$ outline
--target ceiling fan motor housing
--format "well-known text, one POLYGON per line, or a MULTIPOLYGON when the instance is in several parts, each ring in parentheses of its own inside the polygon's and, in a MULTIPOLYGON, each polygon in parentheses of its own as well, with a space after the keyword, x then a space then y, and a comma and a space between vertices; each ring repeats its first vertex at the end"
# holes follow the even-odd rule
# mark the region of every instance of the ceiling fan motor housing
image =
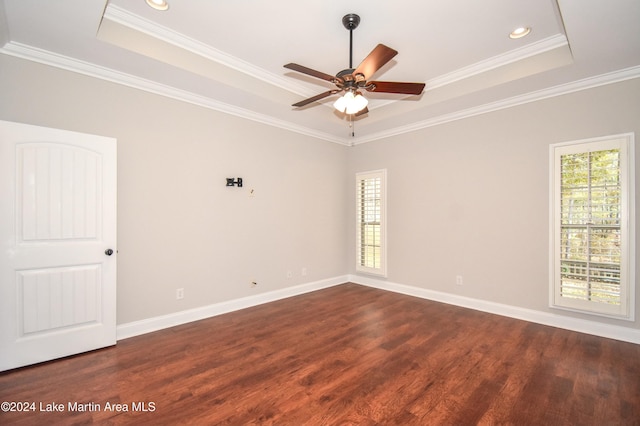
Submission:
POLYGON ((348 68, 350 69, 345 69, 341 71, 336 74, 337 79, 344 81, 345 83, 349 81, 353 81, 355 80, 353 75, 354 69, 348 68))

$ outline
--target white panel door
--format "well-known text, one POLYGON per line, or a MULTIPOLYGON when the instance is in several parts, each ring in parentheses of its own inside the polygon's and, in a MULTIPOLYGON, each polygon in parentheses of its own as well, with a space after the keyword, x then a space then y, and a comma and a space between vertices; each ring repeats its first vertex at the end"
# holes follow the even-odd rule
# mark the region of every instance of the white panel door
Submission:
POLYGON ((116 343, 116 139, 10 122, 0 120, 0 371, 49 360, 112 345, 116 343))

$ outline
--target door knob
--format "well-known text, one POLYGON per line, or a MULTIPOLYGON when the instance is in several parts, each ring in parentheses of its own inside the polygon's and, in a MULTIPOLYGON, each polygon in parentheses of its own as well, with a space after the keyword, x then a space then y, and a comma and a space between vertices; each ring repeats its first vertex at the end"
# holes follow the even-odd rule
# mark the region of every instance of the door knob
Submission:
POLYGON ((105 253, 107 256, 111 256, 113 254, 113 250, 111 249, 107 249, 106 251, 105 249, 105 253))

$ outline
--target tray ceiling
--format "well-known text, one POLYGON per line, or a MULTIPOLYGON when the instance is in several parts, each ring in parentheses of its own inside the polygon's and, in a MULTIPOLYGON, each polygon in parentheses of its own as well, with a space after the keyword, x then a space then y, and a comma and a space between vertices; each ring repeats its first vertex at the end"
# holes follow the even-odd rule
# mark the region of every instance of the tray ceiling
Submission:
POLYGON ((0 52, 99 77, 348 146, 552 96, 640 76, 640 2, 633 0, 606 2, 598 0, 488 0, 481 2, 467 0, 435 1, 400 0, 395 2, 312 0, 251 1, 169 0, 169 10, 162 12, 150 8, 144 0, 59 0, 48 2, 37 0, 0 0, 0 23, 4 21, 0 52), (352 121, 331 108, 336 95, 301 109, 293 108, 291 104, 333 88, 330 83, 282 68, 291 61, 332 75, 349 66, 349 34, 340 20, 347 13, 359 13, 362 22, 354 32, 354 67, 380 42, 400 53, 373 76, 378 80, 426 82, 426 90, 419 96, 367 93, 369 113, 352 121), (533 28, 529 36, 514 40, 507 35, 519 25, 533 28))

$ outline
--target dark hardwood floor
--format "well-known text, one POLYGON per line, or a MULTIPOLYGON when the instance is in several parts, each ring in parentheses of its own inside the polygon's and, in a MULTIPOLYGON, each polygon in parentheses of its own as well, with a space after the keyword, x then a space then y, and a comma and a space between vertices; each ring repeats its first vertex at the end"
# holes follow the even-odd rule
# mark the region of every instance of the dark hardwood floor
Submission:
POLYGON ((640 425, 640 345, 610 340, 442 304, 352 284, 347 284, 121 341, 117 346, 0 374, 0 401, 36 403, 36 411, 52 403, 63 404, 64 412, 0 412, 0 424, 172 424, 383 425, 452 425, 495 424, 536 425, 640 425))

